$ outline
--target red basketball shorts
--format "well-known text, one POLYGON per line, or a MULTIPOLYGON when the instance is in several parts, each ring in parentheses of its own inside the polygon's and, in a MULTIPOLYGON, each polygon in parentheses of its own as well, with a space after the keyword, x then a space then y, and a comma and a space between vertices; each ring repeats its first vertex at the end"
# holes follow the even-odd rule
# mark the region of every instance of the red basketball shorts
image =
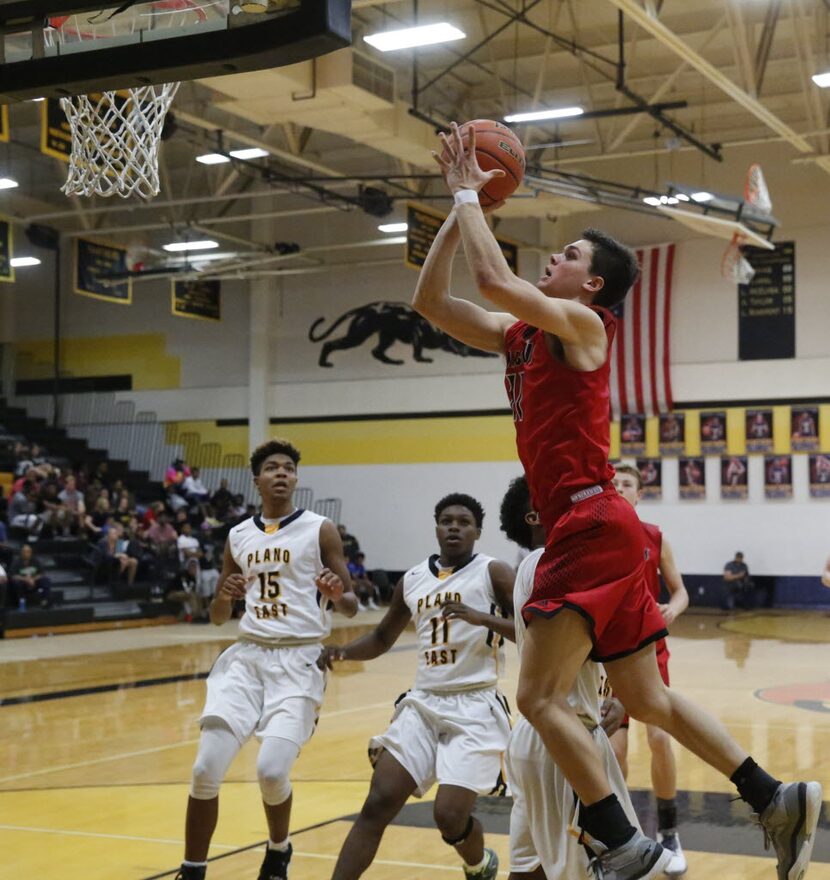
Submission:
POLYGON ((582 615, 589 624, 593 643, 591 659, 604 662, 622 658, 667 635, 664 621, 647 586, 645 571, 645 540, 643 528, 632 506, 610 487, 573 505, 560 515, 548 533, 545 550, 537 565, 533 592, 521 612, 529 625, 535 616, 552 617, 564 609, 571 609, 582 615))

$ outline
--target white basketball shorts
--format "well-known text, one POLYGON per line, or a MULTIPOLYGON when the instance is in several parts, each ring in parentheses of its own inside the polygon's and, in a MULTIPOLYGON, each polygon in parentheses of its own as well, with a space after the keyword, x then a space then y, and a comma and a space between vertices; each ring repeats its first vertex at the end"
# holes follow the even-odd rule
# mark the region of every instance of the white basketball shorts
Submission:
MULTIPOLYGON (((520 718, 511 732, 505 759, 508 780, 513 799, 510 821, 510 871, 518 873, 530 873, 541 865, 548 880, 586 880, 588 859, 584 848, 578 841, 578 803, 574 792, 567 780, 551 758, 538 734, 526 719, 520 718)), ((640 828, 626 785, 607 736, 601 728, 596 728, 592 735, 602 757, 612 790, 616 794, 633 826, 640 828)))
POLYGON ((370 740, 370 749, 384 748, 406 769, 416 783, 418 796, 423 796, 436 781, 440 785, 454 785, 486 795, 498 785, 501 772, 501 762, 510 731, 510 721, 506 701, 495 687, 481 690, 445 695, 419 690, 411 690, 398 702, 390 726, 386 732, 370 740))
POLYGON ((251 643, 237 642, 218 657, 207 679, 207 696, 200 723, 209 718, 219 718, 226 722, 242 744, 254 733, 259 738, 275 736, 289 740, 301 748, 313 735, 325 689, 326 675, 316 666, 321 647, 317 644, 280 648, 269 648, 251 643))

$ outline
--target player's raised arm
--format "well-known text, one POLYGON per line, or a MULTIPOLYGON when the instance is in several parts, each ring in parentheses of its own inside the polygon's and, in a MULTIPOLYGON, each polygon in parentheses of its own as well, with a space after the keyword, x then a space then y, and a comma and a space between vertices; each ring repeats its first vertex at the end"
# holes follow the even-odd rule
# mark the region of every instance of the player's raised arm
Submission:
POLYGON ((461 239, 454 211, 445 221, 431 246, 420 274, 413 299, 413 308, 433 324, 460 341, 475 348, 500 353, 504 351, 504 331, 515 321, 511 315, 490 312, 475 303, 450 295, 450 286, 452 262, 461 239))
POLYGON ((352 589, 352 582, 344 554, 342 540, 334 523, 325 519, 320 528, 320 547, 321 559, 325 567, 316 580, 317 588, 331 600, 335 610, 347 617, 352 617, 357 613, 358 601, 352 589))
POLYGON ((676 564, 671 547, 667 540, 663 538, 661 548, 659 569, 670 595, 669 603, 659 605, 659 607, 667 626, 670 626, 677 617, 686 610, 689 604, 689 598, 679 570, 676 564))
MULTIPOLYGON (((492 232, 486 222, 478 198, 462 195, 455 209, 468 263, 480 293, 500 308, 519 319, 559 337, 566 344, 599 348, 603 357, 607 344, 604 326, 598 315, 581 302, 551 298, 529 283, 517 277, 510 269, 492 232)), ((446 158, 434 154, 454 197, 463 191, 480 191, 489 179, 478 165, 475 154, 475 132, 471 131, 468 146, 464 145, 457 125, 453 122, 450 137, 442 136, 446 158)), ((603 279, 597 275, 590 279, 585 293, 588 298, 603 287, 603 279)))
POLYGON ((396 584, 389 607, 383 618, 371 632, 343 646, 328 646, 324 648, 318 663, 331 668, 334 661, 351 660, 371 660, 387 652, 395 643, 411 619, 411 613, 403 598, 403 578, 396 584))
POLYGON ((224 551, 222 572, 218 581, 215 595, 209 606, 209 614, 211 622, 216 625, 221 625, 229 620, 232 613, 234 601, 245 598, 247 582, 239 567, 233 558, 230 547, 230 541, 226 540, 224 551))

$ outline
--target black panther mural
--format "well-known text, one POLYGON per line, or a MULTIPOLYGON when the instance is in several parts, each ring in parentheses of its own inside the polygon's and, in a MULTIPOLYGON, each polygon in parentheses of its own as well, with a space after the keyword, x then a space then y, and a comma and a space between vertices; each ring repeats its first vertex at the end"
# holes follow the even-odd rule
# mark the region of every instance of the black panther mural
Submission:
POLYGON ((332 352, 358 347, 377 333, 377 343, 371 352, 375 358, 385 364, 400 365, 405 362, 387 356, 386 352, 396 341, 412 345, 414 361, 424 363, 431 363, 433 359, 423 356, 424 349, 445 351, 464 357, 498 357, 494 354, 476 349, 457 341, 432 325, 407 304, 400 302, 377 301, 349 310, 334 321, 330 327, 317 335, 315 333, 324 321, 324 317, 318 318, 309 329, 309 339, 313 342, 322 342, 346 322, 345 332, 337 338, 326 341, 322 347, 318 363, 322 367, 334 367, 328 360, 332 352))

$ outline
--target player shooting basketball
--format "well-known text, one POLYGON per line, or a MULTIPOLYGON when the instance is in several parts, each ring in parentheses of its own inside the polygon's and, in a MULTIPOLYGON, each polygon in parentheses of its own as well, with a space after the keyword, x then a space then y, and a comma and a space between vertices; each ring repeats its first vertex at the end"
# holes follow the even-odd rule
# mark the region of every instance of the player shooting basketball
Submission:
POLYGON ((532 725, 584 804, 579 821, 596 854, 596 871, 607 880, 657 877, 672 855, 632 826, 611 787, 591 738, 566 700, 585 658, 604 662, 614 692, 635 719, 658 726, 734 782, 741 797, 752 806, 778 854, 778 880, 799 880, 809 863, 821 802, 821 787, 818 782, 783 784, 766 773, 733 739, 722 724, 664 685, 657 670, 654 643, 666 634, 664 623, 645 581, 642 528, 633 508, 613 490, 609 453, 609 355, 617 322, 609 309, 623 300, 639 273, 633 253, 603 233, 590 230, 551 258, 535 286, 512 274, 486 222, 477 193, 502 171, 483 171, 476 160, 474 131, 466 145, 454 123, 449 137, 441 135, 445 153, 435 156, 456 204, 433 243, 418 282, 413 305, 425 317, 463 342, 506 355, 506 384, 516 426, 518 451, 548 539, 535 574, 534 589, 521 612, 528 625, 517 695, 518 708, 532 725), (461 240, 479 293, 502 310, 496 314, 449 294, 451 261, 461 240))

